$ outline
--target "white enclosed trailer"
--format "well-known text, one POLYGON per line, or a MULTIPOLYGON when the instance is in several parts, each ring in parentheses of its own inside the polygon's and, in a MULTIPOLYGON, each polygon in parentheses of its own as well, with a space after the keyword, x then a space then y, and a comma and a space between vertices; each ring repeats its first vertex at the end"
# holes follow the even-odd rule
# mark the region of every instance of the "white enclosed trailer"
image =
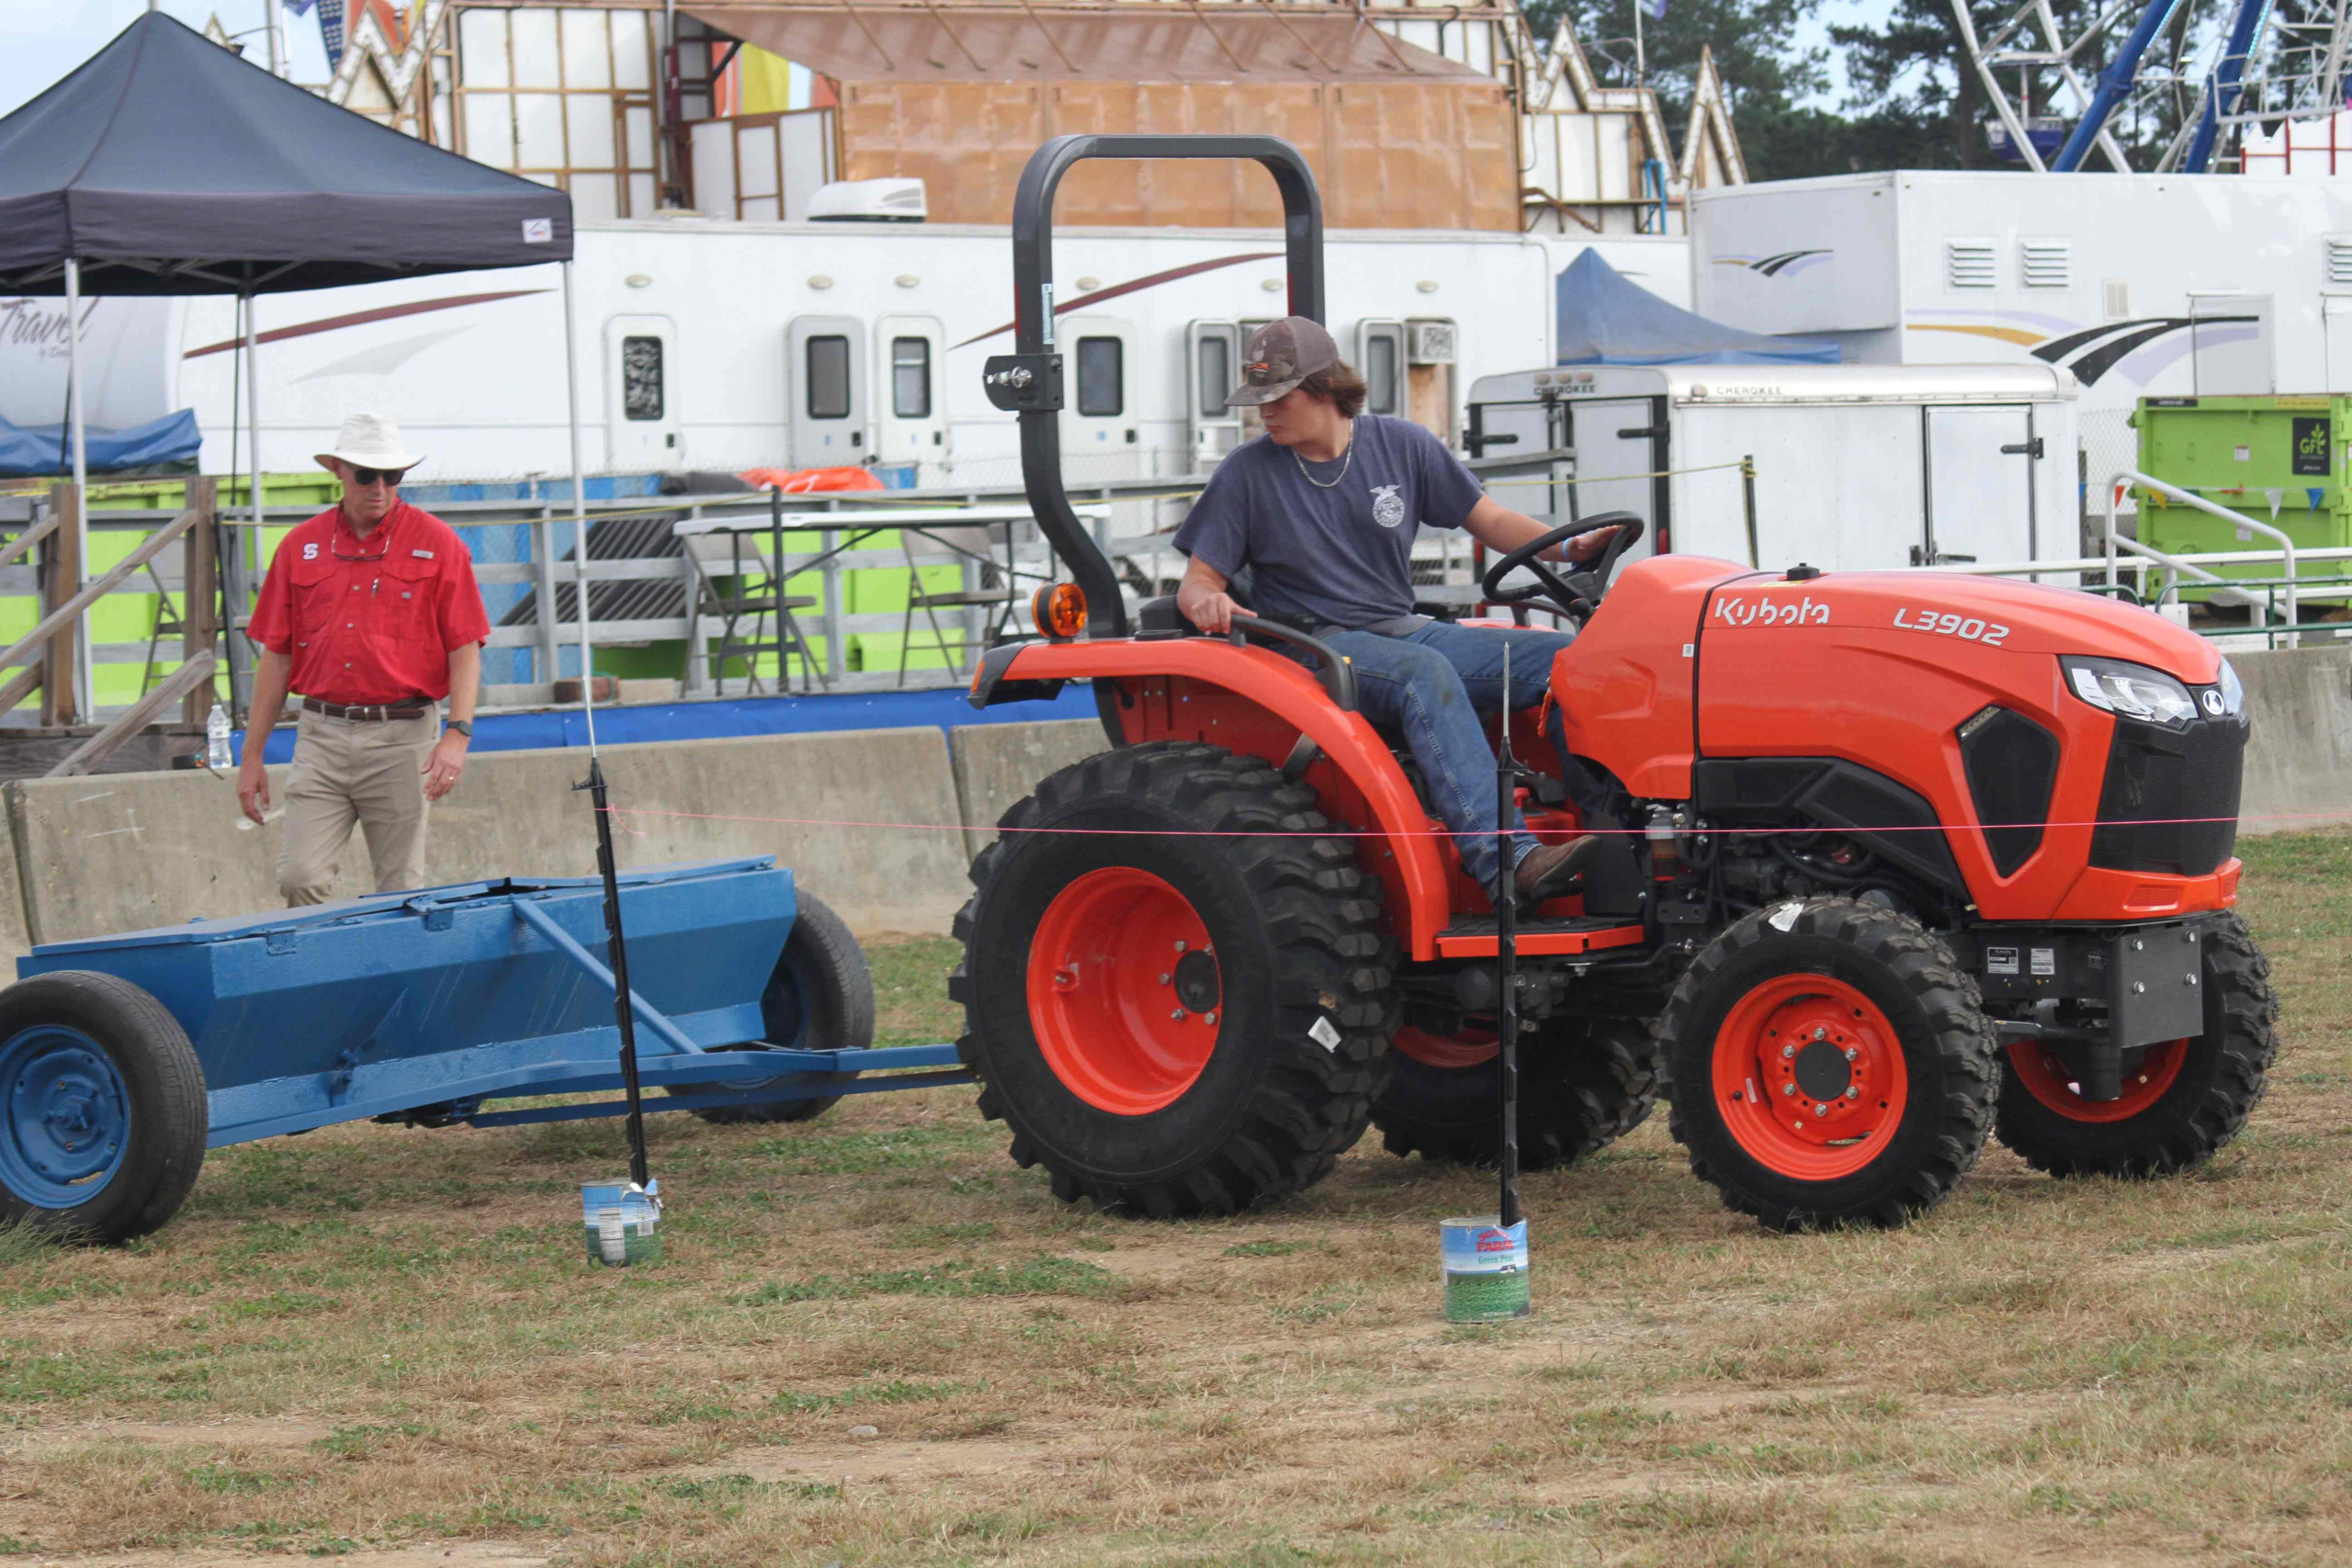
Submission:
POLYGON ((1991 564, 2071 558, 2077 553, 2078 493, 2074 468, 2075 379, 2065 370, 2046 366, 1568 367, 1480 378, 1470 389, 1469 445, 1490 458, 1530 457, 1530 472, 1489 475, 1490 491, 1515 509, 1564 521, 1619 509, 1641 515, 1651 530, 1637 550, 1701 554, 1776 570, 1802 561, 1826 569, 1881 569, 1953 561, 1991 564), (1752 459, 1753 535, 1750 538, 1748 460, 1752 459))
MULTIPOLYGON (((718 222, 682 218, 584 225, 578 232, 575 271, 587 466, 619 472, 878 464, 923 484, 1018 485, 1017 424, 986 402, 980 367, 1012 342, 1012 245, 1003 228, 923 224, 718 222)), ((385 412, 428 458, 419 479, 507 479, 567 471, 560 299, 549 279, 496 271, 266 299, 259 307, 263 467, 306 469, 351 411, 385 412)), ((1249 326, 1285 310, 1278 232, 1072 228, 1057 239, 1056 265, 1071 385, 1063 438, 1071 483, 1188 474, 1211 465, 1244 434, 1240 412, 1223 406, 1249 326)), ((1329 325, 1373 381, 1372 404, 1454 435, 1471 378, 1551 356, 1555 276, 1584 247, 1558 238, 1478 232, 1344 231, 1328 237, 1329 325)), ((94 327, 119 317, 102 365, 107 420, 126 425, 193 405, 204 433, 206 470, 228 471, 235 333, 226 300, 94 301, 94 327)), ((53 422, 62 400, 62 317, 52 333, 0 331, 0 416, 23 423, 53 422)), ((1687 274, 1687 243, 1676 237, 1596 240, 1611 265, 1674 296, 1687 274)))
POLYGON ((2140 397, 2352 390, 2352 191, 2344 181, 2242 175, 1898 172, 1781 182, 1693 193, 1690 224, 1695 310, 1749 331, 1838 339, 1846 363, 1884 366, 1964 362, 2068 367, 2082 384, 2081 420, 2092 484, 2132 462, 2136 449, 2126 420, 2140 397))

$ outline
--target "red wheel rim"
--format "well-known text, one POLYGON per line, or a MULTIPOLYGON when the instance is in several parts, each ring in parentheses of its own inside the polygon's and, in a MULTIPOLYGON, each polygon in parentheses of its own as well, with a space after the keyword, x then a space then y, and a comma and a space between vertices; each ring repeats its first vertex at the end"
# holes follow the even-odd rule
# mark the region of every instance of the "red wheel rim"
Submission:
POLYGON ((2121 1096, 2113 1101, 2085 1100, 2073 1075, 2057 1054, 2034 1042, 2013 1042, 2008 1047, 2008 1062, 2015 1077, 2039 1103, 2069 1120, 2101 1124, 2127 1120, 2151 1108, 2171 1089, 2186 1061, 2190 1042, 2185 1039, 2149 1045, 2137 1065, 2124 1071, 2121 1096))
POLYGON ((1493 1032, 1472 1029, 1456 1037, 1441 1036, 1408 1025, 1398 1030, 1392 1042, 1393 1048, 1411 1059, 1435 1068, 1452 1070, 1476 1067, 1494 1060, 1498 1054, 1498 1038, 1493 1032))
POLYGON ((1719 1112, 1745 1153, 1778 1175, 1811 1181, 1834 1180, 1864 1168, 1881 1155, 1899 1127, 1907 1100, 1907 1068, 1899 1037, 1879 1007, 1854 986, 1819 974, 1801 973, 1772 977, 1757 985, 1732 1008, 1717 1032, 1713 1055, 1713 1085, 1719 1112))
POLYGON ((1193 1086, 1212 1056, 1222 1024, 1221 980, 1205 925, 1187 899, 1164 879, 1136 867, 1113 866, 1087 873, 1062 888, 1044 913, 1031 951, 1026 983, 1032 1026, 1046 1065, 1073 1094, 1100 1110, 1125 1115, 1145 1115, 1174 1102, 1193 1086))

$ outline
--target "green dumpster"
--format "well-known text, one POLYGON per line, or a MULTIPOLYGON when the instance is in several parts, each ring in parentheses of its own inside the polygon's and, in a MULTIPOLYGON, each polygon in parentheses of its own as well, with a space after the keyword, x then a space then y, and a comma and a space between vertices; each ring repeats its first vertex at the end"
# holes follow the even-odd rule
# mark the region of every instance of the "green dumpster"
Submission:
MULTIPOLYGON (((2132 421, 2138 434, 2139 471, 2222 507, 2277 527, 2294 540, 2299 551, 2352 547, 2352 482, 2347 482, 2346 443, 2352 440, 2352 396, 2278 395, 2142 399, 2132 421)), ((2275 549, 2275 539, 2143 489, 2138 494, 2140 541, 2169 555, 2275 549)), ((2277 564, 2249 563, 2207 568, 2225 577, 2276 580, 2284 574, 2277 564)), ((2352 561, 2300 560, 2298 577, 2338 579, 2352 571, 2352 561)))

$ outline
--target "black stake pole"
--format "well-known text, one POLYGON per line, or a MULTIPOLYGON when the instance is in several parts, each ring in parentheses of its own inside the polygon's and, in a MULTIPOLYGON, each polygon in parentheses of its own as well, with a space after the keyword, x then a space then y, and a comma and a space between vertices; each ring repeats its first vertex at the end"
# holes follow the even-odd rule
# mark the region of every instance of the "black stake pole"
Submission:
POLYGON ((608 802, 608 786, 598 758, 592 752, 589 778, 584 787, 591 793, 596 821, 598 845, 597 861, 605 895, 605 918, 608 941, 608 964, 614 976, 616 1018, 620 1038, 619 1061, 628 1106, 627 1123, 632 1184, 643 1190, 650 1180, 641 1108, 641 1092, 617 874, 608 802))
POLYGON ((1760 570, 1760 554, 1758 537, 1756 491, 1756 471, 1753 455, 1742 457, 1740 467, 1741 470, 1746 529, 1752 567, 1760 570))
POLYGON ((1498 1068, 1500 1134, 1498 1224, 1506 1229, 1520 1223, 1517 1051, 1518 1007, 1515 992, 1515 916, 1511 821, 1514 816, 1517 773, 1511 740, 1510 649, 1506 643, 1503 660, 1503 701, 1498 761, 1498 865, 1494 903, 1497 919, 1498 1003, 1498 1068))

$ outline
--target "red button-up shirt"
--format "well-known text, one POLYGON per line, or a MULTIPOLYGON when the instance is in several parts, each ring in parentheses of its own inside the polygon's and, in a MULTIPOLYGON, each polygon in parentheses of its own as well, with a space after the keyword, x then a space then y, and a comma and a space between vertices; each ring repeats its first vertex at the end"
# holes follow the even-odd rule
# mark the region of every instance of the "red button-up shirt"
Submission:
POLYGON ((293 528, 277 551, 247 630, 254 643, 291 659, 290 688, 304 696, 348 706, 445 698, 449 694, 448 654, 457 648, 487 640, 490 627, 468 549, 449 525, 403 501, 364 539, 356 537, 335 507, 293 528))

